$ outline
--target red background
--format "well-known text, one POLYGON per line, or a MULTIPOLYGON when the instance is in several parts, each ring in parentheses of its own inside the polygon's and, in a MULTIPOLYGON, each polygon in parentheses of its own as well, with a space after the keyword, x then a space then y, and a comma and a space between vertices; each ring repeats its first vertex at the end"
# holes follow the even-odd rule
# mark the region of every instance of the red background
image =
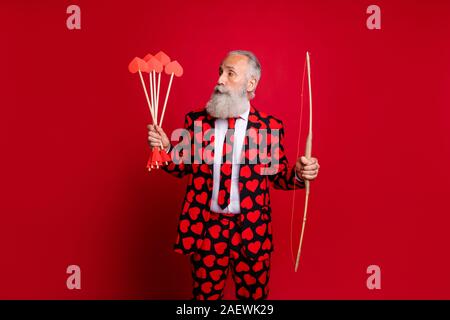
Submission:
MULTIPOLYGON (((131 58, 162 50, 183 65, 185 74, 174 80, 164 127, 168 133, 182 125, 185 112, 204 106, 218 77, 218 65, 228 50, 245 49, 253 51, 259 58, 264 72, 253 105, 284 120, 286 131, 286 148, 292 164, 295 160, 301 81, 305 50, 311 50, 314 105, 314 155, 320 159, 321 173, 312 190, 300 271, 294 274, 289 247, 292 192, 272 191, 275 250, 272 262, 271 299, 387 299, 450 298, 449 213, 450 169, 449 88, 450 82, 448 1, 297 1, 124 1, 51 1, 39 2, 3 0, 0 8, 1 62, 1 148, 0 299, 111 299, 190 298, 191 282, 188 259, 171 251, 186 181, 158 172, 147 173, 145 166, 149 152, 146 128, 151 119, 137 75, 130 74, 126 68, 131 58), (381 7, 382 30, 366 29, 366 8, 373 3, 381 7), (81 290, 66 289, 66 267, 72 263, 81 266, 81 290), (81 30, 66 29, 66 7, 74 3, 81 7, 81 30), (381 266, 381 290, 366 289, 367 269, 372 263, 381 266)), ((304 192, 297 192, 295 246, 302 213, 304 192)), ((305 120, 302 127, 302 140, 307 128, 305 120)))

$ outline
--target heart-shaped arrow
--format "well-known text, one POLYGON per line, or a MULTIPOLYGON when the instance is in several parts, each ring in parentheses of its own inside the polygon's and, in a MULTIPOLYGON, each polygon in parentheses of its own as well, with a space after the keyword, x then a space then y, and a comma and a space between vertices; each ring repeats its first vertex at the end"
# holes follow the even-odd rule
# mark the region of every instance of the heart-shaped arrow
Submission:
POLYGON ((138 57, 136 57, 129 63, 128 68, 128 70, 132 73, 136 73, 139 71, 145 72, 149 72, 149 68, 146 62, 142 59, 138 57))
POLYGON ((154 56, 149 53, 148 54, 144 56, 143 60, 147 62, 154 56))
POLYGON ((166 74, 171 75, 173 74, 178 77, 181 77, 183 73, 183 69, 181 65, 175 60, 173 61, 172 61, 165 66, 165 70, 166 74))
POLYGON ((171 60, 169 56, 162 51, 159 51, 154 57, 159 60, 162 64, 164 66, 168 64, 171 60))
POLYGON ((154 71, 158 73, 161 73, 163 69, 163 65, 162 64, 157 58, 153 57, 151 57, 147 62, 148 67, 150 71, 154 71))

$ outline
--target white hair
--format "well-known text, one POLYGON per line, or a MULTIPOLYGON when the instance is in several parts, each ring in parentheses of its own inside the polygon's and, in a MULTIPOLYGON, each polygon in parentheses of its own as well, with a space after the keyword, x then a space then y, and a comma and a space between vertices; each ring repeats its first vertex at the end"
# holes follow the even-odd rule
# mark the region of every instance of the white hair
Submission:
POLYGON ((254 89, 250 92, 249 93, 250 99, 253 99, 255 96, 256 87, 261 77, 261 66, 259 61, 255 55, 252 52, 244 50, 233 50, 228 53, 228 56, 233 55, 242 55, 247 57, 248 59, 249 64, 250 68, 248 68, 247 76, 247 80, 253 78, 256 80, 256 84, 254 89))

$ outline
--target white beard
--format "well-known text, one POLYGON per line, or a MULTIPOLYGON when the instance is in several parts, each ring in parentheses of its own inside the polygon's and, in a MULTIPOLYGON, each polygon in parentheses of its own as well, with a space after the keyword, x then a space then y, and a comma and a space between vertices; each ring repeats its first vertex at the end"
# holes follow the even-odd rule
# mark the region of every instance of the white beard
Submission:
POLYGON ((247 109, 249 105, 248 102, 247 93, 244 87, 240 92, 231 91, 217 84, 214 91, 206 105, 206 110, 209 115, 215 118, 225 119, 230 118, 237 117, 244 113, 247 109))

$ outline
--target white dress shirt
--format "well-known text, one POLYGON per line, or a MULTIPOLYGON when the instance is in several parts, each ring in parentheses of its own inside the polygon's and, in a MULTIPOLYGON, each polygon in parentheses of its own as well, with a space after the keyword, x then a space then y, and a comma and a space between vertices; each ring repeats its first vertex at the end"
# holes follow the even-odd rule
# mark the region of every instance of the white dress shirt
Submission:
POLYGON ((210 207, 211 211, 222 213, 231 213, 236 214, 240 213, 239 179, 240 163, 240 157, 246 133, 250 104, 248 105, 247 111, 240 115, 239 119, 236 119, 235 126, 233 150, 233 159, 231 179, 230 200, 229 206, 222 210, 218 204, 218 197, 220 182, 223 144, 228 127, 228 119, 215 119, 215 126, 214 158, 213 171, 213 189, 211 205, 210 207))

